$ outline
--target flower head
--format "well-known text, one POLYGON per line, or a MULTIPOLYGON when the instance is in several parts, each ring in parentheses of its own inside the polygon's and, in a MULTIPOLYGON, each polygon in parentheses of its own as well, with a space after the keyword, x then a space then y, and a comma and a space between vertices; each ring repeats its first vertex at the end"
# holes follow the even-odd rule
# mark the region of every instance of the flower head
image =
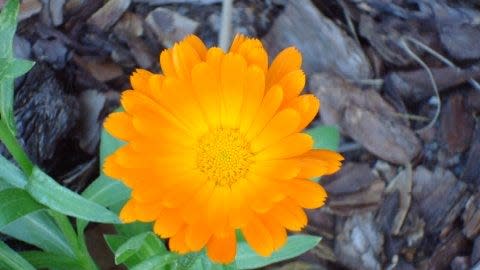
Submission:
POLYGON ((314 95, 300 95, 305 83, 305 76, 301 68, 301 54, 293 47, 282 50, 269 66, 267 53, 259 40, 237 36, 227 54, 218 48, 206 48, 201 40, 192 35, 161 53, 160 62, 163 74, 155 74, 145 70, 137 70, 131 77, 132 90, 123 91, 121 102, 125 111, 112 113, 103 124, 108 132, 127 143, 108 158, 103 166, 106 174, 121 181, 132 189, 132 195, 119 215, 124 222, 136 221, 154 222, 154 232, 163 238, 169 238, 169 246, 172 251, 183 253, 200 250, 206 246, 208 256, 215 262, 227 263, 234 259, 236 252, 236 230, 240 230, 251 247, 260 255, 267 256, 284 245, 287 235, 286 230, 299 231, 307 224, 307 217, 303 208, 317 208, 323 205, 327 196, 325 190, 310 178, 336 172, 341 165, 342 156, 332 151, 312 149, 313 139, 302 131, 318 113, 320 102, 314 95))

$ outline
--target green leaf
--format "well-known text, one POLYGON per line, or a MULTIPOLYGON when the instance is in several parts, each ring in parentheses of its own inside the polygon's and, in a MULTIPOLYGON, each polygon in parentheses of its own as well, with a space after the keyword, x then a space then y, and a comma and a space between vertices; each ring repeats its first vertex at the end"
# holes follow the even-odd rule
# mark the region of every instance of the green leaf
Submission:
POLYGON ((61 269, 78 270, 82 270, 82 268, 77 261, 73 258, 66 256, 63 254, 57 254, 48 252, 38 251, 24 251, 19 254, 37 269, 61 269))
POLYGON ((310 135, 314 140, 314 149, 326 149, 336 151, 338 148, 340 140, 340 135, 337 127, 331 126, 318 126, 313 128, 306 130, 306 133, 310 135))
POLYGON ((104 238, 107 243, 107 244, 114 254, 115 253, 116 253, 119 247, 129 240, 129 238, 125 236, 119 235, 104 235, 104 238))
MULTIPOLYGON (((102 129, 101 137, 100 152, 100 164, 104 164, 106 157, 107 157, 113 153, 119 148, 125 144, 124 142, 115 138, 111 135, 104 129, 102 129)), ((121 109, 117 110, 115 111, 121 111, 121 109)))
MULTIPOLYGON (((205 251, 204 251, 200 253, 197 253, 198 255, 196 260, 194 264, 187 268, 181 267, 175 268, 175 267, 171 270, 201 270, 199 269, 208 270, 235 270, 237 269, 235 263, 232 263, 227 265, 214 263, 207 256, 205 251)), ((181 260, 181 258, 180 257, 177 261, 181 260)), ((175 263, 172 265, 176 266, 175 263)))
POLYGON ((129 238, 145 232, 150 232, 154 229, 152 223, 134 222, 126 224, 115 224, 115 228, 118 233, 129 238))
POLYGON ((116 264, 120 264, 124 262, 128 259, 133 255, 136 254, 142 259, 147 259, 151 257, 156 255, 160 255, 166 253, 167 251, 162 241, 155 235, 151 232, 146 232, 133 237, 129 239, 116 250, 115 255, 115 260, 116 264))
POLYGON ((242 242, 238 244, 237 249, 237 253, 235 263, 238 269, 255 269, 281 261, 293 258, 302 254, 315 247, 320 241, 321 237, 312 236, 308 235, 295 235, 289 237, 286 244, 283 248, 278 251, 274 252, 270 257, 263 257, 256 254, 249 246, 246 242, 242 242))
POLYGON ((45 207, 38 203, 23 189, 12 188, 0 191, 0 230, 5 226, 21 217, 26 215, 32 212, 37 211, 45 207))
POLYGON ((33 170, 28 183, 26 189, 37 201, 60 213, 82 219, 92 221, 103 223, 119 223, 118 216, 104 207, 96 203, 86 199, 78 194, 62 186, 42 171, 37 166, 33 170))
MULTIPOLYGON (((128 241, 129 239, 128 237, 121 235, 104 235, 104 238, 107 243, 107 244, 114 254, 118 249, 118 248, 128 241)), ((142 261, 138 255, 134 254, 124 262, 124 264, 130 267, 134 266, 142 261)))
POLYGON ((13 96, 14 80, 11 78, 4 78, 0 80, 0 120, 4 122, 8 129, 11 134, 15 134, 14 118, 13 111, 13 96))
POLYGON ((35 268, 17 253, 4 243, 5 242, 0 241, 0 269, 19 270, 35 270, 35 268))
MULTIPOLYGON (((113 180, 102 173, 93 183, 88 186, 86 190, 82 194, 82 196, 87 199, 105 207, 110 207, 120 203, 124 203, 130 196, 130 190, 122 183, 118 181, 113 180)), ((77 222, 77 231, 84 230, 88 222, 84 220, 78 219, 77 222)))
POLYGON ((88 186, 86 190, 82 194, 82 196, 103 206, 108 207, 112 206, 119 203, 125 202, 130 196, 130 189, 120 182, 112 179, 102 173, 92 184, 88 186))
POLYGON ((31 61, 27 60, 11 58, 0 58, 0 80, 7 78, 13 79, 22 75, 29 71, 33 66, 35 63, 31 61))
MULTIPOLYGON (((205 252, 197 252, 195 253, 191 253, 185 254, 181 256, 176 260, 172 263, 172 269, 179 270, 194 270, 197 263, 197 261, 201 260, 202 256, 206 256, 205 252)), ((205 269, 210 269, 210 267, 208 268, 202 268, 205 269)), ((205 267, 205 265, 202 266, 205 267)))
MULTIPOLYGON (((119 204, 123 204, 130 196, 130 189, 122 183, 111 178, 100 172, 100 176, 91 184, 86 189, 82 194, 82 196, 105 207, 110 207, 119 204)), ((113 137, 104 130, 102 129, 100 149, 100 163, 102 168, 102 166, 106 157, 114 152, 119 147, 124 143, 113 137)), ((77 220, 77 231, 84 230, 88 222, 83 220, 77 220)))
POLYGON ((23 189, 27 183, 27 180, 25 176, 22 172, 21 170, 8 160, 1 155, 0 156, 0 181, 5 182, 14 187, 21 188, 23 189))
POLYGON ((38 247, 46 251, 54 253, 63 254, 73 257, 75 254, 64 237, 61 231, 49 215, 44 211, 37 211, 23 217, 5 226, 1 232, 12 237, 38 247))
POLYGON ((132 270, 163 270, 167 267, 166 266, 170 264, 178 258, 178 255, 177 255, 170 253, 171 254, 167 254, 154 256, 148 259, 143 261, 135 266, 130 268, 132 270))
POLYGON ((19 9, 19 0, 9 0, 5 5, 0 13, 0 58, 6 58, 12 56, 12 49, 13 37, 16 30, 17 22, 17 16, 19 9))

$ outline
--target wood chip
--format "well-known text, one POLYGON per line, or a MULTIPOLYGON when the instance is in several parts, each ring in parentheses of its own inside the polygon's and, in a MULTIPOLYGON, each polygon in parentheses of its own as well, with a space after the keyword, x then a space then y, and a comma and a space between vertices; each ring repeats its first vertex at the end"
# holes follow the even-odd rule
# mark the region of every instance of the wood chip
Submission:
POLYGON ((467 237, 472 239, 477 237, 480 233, 480 194, 476 192, 476 194, 471 196, 467 202, 465 206, 465 210, 462 217, 464 224, 463 232, 467 237))
POLYGON ((81 66, 86 70, 96 79, 101 82, 109 81, 119 77, 123 75, 123 71, 120 66, 110 61, 106 60, 104 61, 97 58, 84 57, 76 56, 76 54, 73 58, 76 63, 81 66))
POLYGON ((324 186, 329 195, 327 203, 327 209, 331 212, 337 215, 346 216, 356 213, 369 212, 377 209, 382 199, 383 192, 385 185, 383 181, 379 180, 377 176, 372 173, 368 165, 369 164, 346 163, 338 173, 332 176, 321 179, 325 182, 324 186))
POLYGON ((193 34, 198 27, 199 23, 191 19, 169 9, 163 8, 157 8, 150 12, 145 20, 147 24, 153 31, 156 35, 160 43, 165 47, 171 47, 175 42, 179 41, 189 34, 193 34))
MULTIPOLYGON (((405 100, 417 102, 434 95, 433 89, 427 73, 423 68, 418 70, 410 71, 397 71, 389 73, 385 78, 385 82, 384 87, 387 92, 397 94, 405 100)), ((431 71, 439 91, 441 92, 450 89, 455 86, 465 83, 471 78, 480 79, 480 65, 474 65, 468 68, 462 69, 451 67, 431 68, 431 71)))
POLYGON ((58 26, 62 24, 63 22, 63 8, 66 0, 50 0, 49 5, 50 13, 53 25, 56 26, 58 26))
POLYGON ((204 5, 208 5, 222 2, 222 0, 133 0, 133 2, 144 3, 151 5, 158 5, 177 4, 189 4, 204 5))
POLYGON ((472 185, 478 190, 480 186, 480 121, 477 120, 476 127, 473 136, 468 155, 466 165, 465 163, 465 168, 461 177, 462 181, 463 181, 472 185))
POLYGON ((117 22, 125 11, 127 10, 131 3, 131 0, 110 0, 96 12, 88 19, 87 23, 91 24, 104 31, 106 31, 117 22))
POLYGON ((449 269, 452 261, 457 254, 465 252, 468 248, 469 244, 465 236, 459 231, 455 231, 457 232, 452 232, 450 236, 441 243, 435 250, 429 261, 428 269, 449 269))
POLYGON ((21 21, 29 18, 41 12, 42 7, 42 3, 40 1, 36 0, 23 0, 20 6, 20 11, 18 16, 18 20, 21 21))
POLYGON ((331 74, 323 73, 312 75, 310 83, 312 90, 320 99, 322 103, 321 116, 324 123, 339 126, 342 132, 348 135, 361 144, 372 153, 385 160, 397 164, 407 164, 418 155, 421 149, 420 141, 410 128, 408 128, 396 112, 376 91, 372 90, 363 91, 353 85, 340 77, 331 74))
POLYGON ((422 216, 426 223, 426 228, 428 232, 434 233, 438 233, 459 217, 469 197, 466 185, 455 177, 451 172, 440 167, 434 168, 436 169, 432 172, 421 165, 415 169, 413 177, 413 188, 412 192, 413 198, 413 206, 418 208, 422 216))
POLYGON ((300 0, 296 1, 289 1, 284 11, 275 21, 272 27, 268 33, 263 39, 267 48, 272 55, 289 46, 295 46, 303 53, 303 66, 307 73, 320 72, 327 71, 336 73, 353 80, 357 80, 366 79, 372 77, 372 71, 368 60, 360 46, 332 21, 320 13, 310 0, 300 0))
POLYGON ((359 215, 355 215, 346 219, 347 220, 337 222, 337 232, 335 244, 335 254, 339 262, 352 269, 367 269, 380 270, 382 265, 380 255, 383 249, 384 239, 383 235, 375 225, 372 212, 359 215))
POLYGON ((475 121, 473 115, 467 111, 464 98, 461 94, 454 94, 447 99, 446 106, 443 105, 440 120, 440 138, 442 145, 445 145, 446 149, 451 153, 461 153, 468 148, 471 140, 475 121))
POLYGON ((407 165, 407 167, 398 174, 389 184, 385 190, 387 194, 394 192, 398 192, 398 210, 395 215, 393 221, 391 231, 392 235, 398 235, 406 217, 411 203, 412 177, 412 170, 411 165, 407 165))

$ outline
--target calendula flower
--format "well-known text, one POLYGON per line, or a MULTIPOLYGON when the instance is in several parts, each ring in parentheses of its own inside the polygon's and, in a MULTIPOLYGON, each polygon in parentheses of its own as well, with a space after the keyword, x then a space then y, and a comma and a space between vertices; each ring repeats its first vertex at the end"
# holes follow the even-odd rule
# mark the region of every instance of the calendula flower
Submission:
POLYGON ((219 48, 207 48, 198 37, 191 35, 160 54, 161 75, 139 69, 131 77, 132 90, 124 91, 120 100, 125 112, 111 113, 104 125, 108 132, 127 143, 108 158, 104 165, 104 173, 126 184, 132 191, 131 197, 121 211, 120 218, 125 222, 139 221, 154 222, 154 232, 163 238, 169 238, 169 248, 177 253, 195 252, 205 247, 212 262, 230 263, 236 255, 236 231, 240 230, 248 243, 259 255, 268 256, 286 243, 287 231, 299 231, 308 223, 304 208, 317 208, 323 206, 327 195, 322 186, 308 179, 336 172, 341 165, 342 156, 332 151, 312 149, 313 139, 302 131, 318 113, 320 102, 314 95, 300 95, 305 83, 305 75, 301 69, 302 55, 293 47, 282 50, 269 66, 268 56, 260 41, 239 35, 234 40, 229 52, 225 53, 219 48))

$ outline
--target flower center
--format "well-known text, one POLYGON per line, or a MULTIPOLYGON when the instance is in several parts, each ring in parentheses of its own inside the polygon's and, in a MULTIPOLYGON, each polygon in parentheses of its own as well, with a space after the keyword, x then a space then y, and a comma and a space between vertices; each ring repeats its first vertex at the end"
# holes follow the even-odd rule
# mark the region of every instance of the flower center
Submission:
POLYGON ((225 186, 230 186, 239 180, 245 177, 248 172, 253 154, 249 150, 249 144, 238 130, 218 128, 218 129, 210 131, 198 139, 197 156, 197 165, 200 170, 205 173, 210 181, 215 181, 216 185, 225 186))

